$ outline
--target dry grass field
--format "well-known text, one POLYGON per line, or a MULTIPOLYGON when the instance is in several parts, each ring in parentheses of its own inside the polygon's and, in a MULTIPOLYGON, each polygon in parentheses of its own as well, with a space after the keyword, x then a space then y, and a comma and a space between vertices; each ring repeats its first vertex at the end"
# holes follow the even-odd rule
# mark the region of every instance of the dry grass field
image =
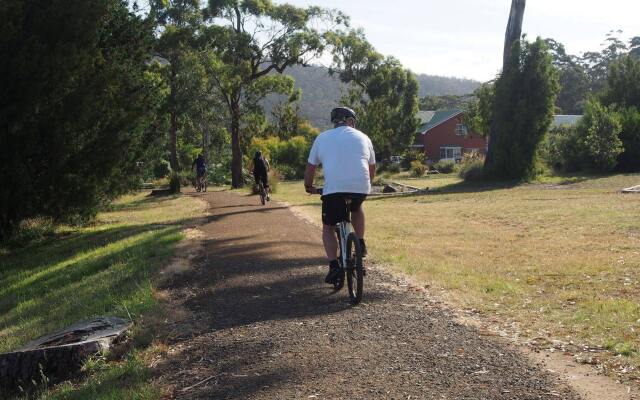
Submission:
MULTIPOLYGON (((376 260, 434 289, 442 289, 450 301, 463 308, 478 310, 482 313, 498 316, 521 335, 528 338, 541 337, 609 349, 607 354, 624 364, 640 365, 640 195, 620 194, 620 188, 640 184, 640 173, 603 177, 551 177, 536 183, 511 186, 467 184, 450 175, 413 179, 397 175, 393 180, 419 187, 438 188, 430 194, 403 198, 373 199, 366 202, 368 248, 376 260)), ((320 223, 319 197, 304 194, 302 182, 282 182, 274 199, 289 202, 298 211, 320 223)))

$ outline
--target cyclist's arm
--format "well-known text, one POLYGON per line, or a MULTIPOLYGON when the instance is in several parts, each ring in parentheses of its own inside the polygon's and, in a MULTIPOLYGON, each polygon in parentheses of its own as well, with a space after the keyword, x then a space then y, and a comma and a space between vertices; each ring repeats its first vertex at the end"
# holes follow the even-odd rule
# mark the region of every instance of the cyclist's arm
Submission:
POLYGON ((375 177, 376 173, 376 164, 373 164, 369 165, 369 177, 370 181, 373 181, 375 177))
POLYGON ((313 186, 313 182, 315 174, 316 168, 317 166, 310 163, 308 163, 306 167, 306 168, 304 176, 304 183, 306 192, 313 194, 316 193, 317 189, 313 186))
POLYGON ((265 165, 267 172, 270 171, 270 165, 267 159, 265 157, 264 159, 265 165))

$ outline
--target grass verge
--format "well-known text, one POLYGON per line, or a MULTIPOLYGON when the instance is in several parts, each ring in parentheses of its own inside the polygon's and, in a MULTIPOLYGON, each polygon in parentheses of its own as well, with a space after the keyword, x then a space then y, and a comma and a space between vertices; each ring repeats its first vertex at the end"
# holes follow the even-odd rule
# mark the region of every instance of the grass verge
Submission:
MULTIPOLYGON (((2 249, 0 261, 0 352, 10 351, 37 337, 92 316, 109 315, 131 318, 135 321, 145 314, 153 312, 157 304, 154 294, 153 278, 158 269, 172 255, 175 245, 182 239, 181 228, 186 221, 201 215, 205 205, 195 198, 175 196, 148 197, 146 192, 124 197, 114 203, 109 211, 101 213, 94 225, 82 228, 58 227, 48 236, 22 247, 2 249)), ((67 384, 43 398, 150 398, 143 394, 155 390, 145 383, 145 373, 140 354, 135 354, 123 363, 107 363, 89 370, 89 379, 80 384, 67 384)))
MULTIPOLYGON (((551 338, 574 344, 578 352, 582 344, 607 348, 611 368, 622 370, 625 364, 640 368, 640 218, 640 195, 620 195, 620 189, 640 183, 640 174, 608 176, 548 177, 535 184, 509 185, 466 183, 447 175, 409 180, 401 176, 394 179, 416 186, 438 187, 432 194, 405 198, 372 199, 366 202, 368 247, 375 259, 426 284, 444 290, 448 297, 462 307, 497 315, 521 336, 551 338)), ((284 182, 274 199, 291 203, 294 209, 320 223, 320 197, 305 195, 302 182, 284 182)))

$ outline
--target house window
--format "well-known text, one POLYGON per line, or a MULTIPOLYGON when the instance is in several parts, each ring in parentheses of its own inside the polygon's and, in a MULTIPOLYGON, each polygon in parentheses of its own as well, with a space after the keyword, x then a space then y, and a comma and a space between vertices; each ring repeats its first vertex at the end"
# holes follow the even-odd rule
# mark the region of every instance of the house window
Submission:
POLYGON ((462 147, 444 146, 440 148, 440 159, 447 159, 458 160, 462 158, 462 147))
POLYGON ((461 136, 466 136, 468 135, 468 131, 467 127, 463 124, 457 124, 455 130, 456 135, 461 136))

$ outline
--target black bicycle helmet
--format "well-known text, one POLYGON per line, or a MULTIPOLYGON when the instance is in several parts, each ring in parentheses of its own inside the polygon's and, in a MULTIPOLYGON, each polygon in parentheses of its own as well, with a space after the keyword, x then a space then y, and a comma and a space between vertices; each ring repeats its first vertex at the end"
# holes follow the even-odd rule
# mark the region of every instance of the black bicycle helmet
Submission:
POLYGON ((346 119, 351 118, 355 121, 357 120, 356 114, 351 108, 345 107, 336 107, 331 112, 331 123, 343 123, 346 119))

